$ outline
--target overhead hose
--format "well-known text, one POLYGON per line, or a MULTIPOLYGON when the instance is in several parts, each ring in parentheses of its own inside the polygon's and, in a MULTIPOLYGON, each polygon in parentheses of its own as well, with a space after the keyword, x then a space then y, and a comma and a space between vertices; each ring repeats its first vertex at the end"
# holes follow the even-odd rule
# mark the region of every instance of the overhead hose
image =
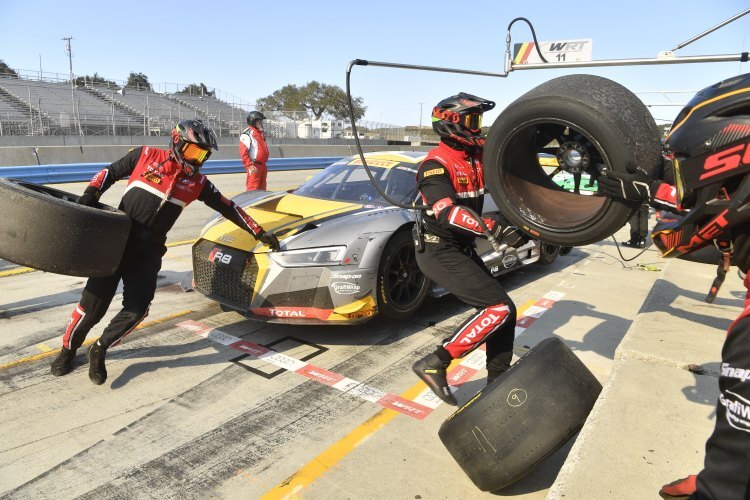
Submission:
MULTIPOLYGON (((388 202, 397 207, 405 209, 427 211, 432 207, 425 205, 420 205, 415 203, 408 205, 400 202, 387 195, 375 178, 370 170, 365 158, 359 138, 354 115, 354 110, 350 87, 351 69, 356 65, 367 65, 367 60, 355 59, 350 62, 347 68, 346 75, 346 92, 348 103, 350 120, 353 134, 357 150, 362 164, 368 177, 378 193, 388 202)), ((502 252, 501 246, 493 236, 480 216, 468 207, 464 207, 478 223, 485 236, 495 251, 502 252)))
POLYGON ((513 24, 517 21, 522 21, 526 22, 529 27, 531 31, 535 49, 540 58, 544 63, 549 63, 544 57, 539 49, 539 45, 534 28, 530 21, 524 17, 517 17, 510 22, 507 28, 507 41, 508 47, 510 44, 510 31, 513 24))

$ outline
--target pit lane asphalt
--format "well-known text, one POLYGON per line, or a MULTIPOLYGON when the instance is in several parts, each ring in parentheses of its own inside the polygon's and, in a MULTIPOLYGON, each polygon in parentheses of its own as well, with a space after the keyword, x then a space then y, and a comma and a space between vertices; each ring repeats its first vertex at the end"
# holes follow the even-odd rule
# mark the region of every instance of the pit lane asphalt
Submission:
MULTIPOLYGON (((410 366, 473 312, 451 296, 429 301, 417 315, 403 322, 378 319, 357 327, 308 327, 257 323, 221 310, 201 294, 181 292, 178 282, 190 268, 190 244, 212 212, 197 201, 187 208, 171 235, 150 317, 119 346, 108 353, 108 383, 96 387, 88 381, 83 353, 78 355, 76 371, 60 379, 49 375, 49 366, 71 310, 85 282, 78 278, 35 272, 0 277, 0 419, 4 423, 0 445, 0 495, 16 498, 163 498, 167 497, 276 498, 482 498, 494 495, 478 491, 440 443, 436 431, 453 410, 444 404, 420 421, 288 371, 241 357, 239 352, 186 331, 180 324, 194 320, 254 344, 270 345, 294 359, 314 355, 308 362, 389 393, 412 397, 423 388, 411 372, 410 366)), ((564 295, 515 341, 518 352, 553 334, 563 339, 603 384, 613 369, 615 352, 656 281, 663 263, 652 249, 630 264, 619 263, 611 241, 575 249, 549 266, 529 266, 501 279, 521 311, 551 291, 564 295), (639 261, 655 267, 634 267, 639 261)), ((501 493, 522 498, 545 498, 573 446, 573 440, 544 462, 536 471, 501 493)), ((244 181, 242 174, 211 177, 225 195, 241 192, 244 181)), ((271 189, 287 188, 299 183, 304 173, 270 173, 271 189)), ((458 391, 461 404, 484 386, 483 370, 458 391)), ((119 308, 119 295, 107 316, 89 335, 93 340, 119 308)), ((124 186, 116 185, 102 200, 115 206, 124 186)), ((736 299, 735 283, 730 280, 721 293, 736 299)), ((57 186, 72 192, 82 192, 84 184, 57 186)))

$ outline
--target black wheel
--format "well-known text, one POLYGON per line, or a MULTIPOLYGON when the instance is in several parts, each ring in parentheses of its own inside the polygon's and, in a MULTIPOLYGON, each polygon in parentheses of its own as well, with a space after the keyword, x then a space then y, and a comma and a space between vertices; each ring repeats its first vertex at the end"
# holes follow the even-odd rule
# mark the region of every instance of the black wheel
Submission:
POLYGON ((478 488, 484 491, 496 491, 513 483, 528 473, 571 438, 583 425, 602 389, 601 385, 589 370, 559 338, 553 337, 541 341, 506 372, 460 408, 441 425, 439 437, 453 457, 478 488))
POLYGON ((76 204, 77 195, 41 185, 10 179, 1 178, 0 186, 0 258, 36 269, 73 276, 102 277, 112 275, 118 266, 126 245, 131 223, 130 219, 125 213, 103 204, 91 207, 76 204))
POLYGON ((414 313, 422 304, 428 291, 429 280, 421 271, 417 265, 414 247, 410 231, 397 231, 389 241, 385 248, 380 262, 377 281, 377 294, 379 311, 389 318, 398 319, 405 319, 414 313))
POLYGON ((661 148, 658 129, 646 106, 627 89, 608 79, 590 75, 570 75, 557 78, 538 86, 509 105, 491 126, 484 152, 485 173, 492 196, 501 211, 514 224, 542 240, 562 246, 586 245, 604 239, 620 228, 637 208, 636 204, 594 195, 599 164, 617 171, 625 171, 630 164, 650 175, 659 170, 661 148))
POLYGON ((560 253, 561 249, 558 245, 550 244, 551 243, 540 242, 540 255, 539 260, 536 262, 541 265, 547 265, 552 264, 556 260, 560 253))

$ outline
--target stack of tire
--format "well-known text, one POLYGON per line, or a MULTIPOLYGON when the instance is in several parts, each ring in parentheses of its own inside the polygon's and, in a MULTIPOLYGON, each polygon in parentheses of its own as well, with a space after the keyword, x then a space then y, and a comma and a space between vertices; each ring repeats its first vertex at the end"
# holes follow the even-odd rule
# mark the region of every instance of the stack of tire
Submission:
POLYGON ((131 223, 130 218, 123 212, 103 204, 92 207, 76 204, 77 195, 49 187, 7 178, 0 178, 0 258, 39 270, 65 275, 95 277, 109 276, 115 272, 125 249, 131 223))

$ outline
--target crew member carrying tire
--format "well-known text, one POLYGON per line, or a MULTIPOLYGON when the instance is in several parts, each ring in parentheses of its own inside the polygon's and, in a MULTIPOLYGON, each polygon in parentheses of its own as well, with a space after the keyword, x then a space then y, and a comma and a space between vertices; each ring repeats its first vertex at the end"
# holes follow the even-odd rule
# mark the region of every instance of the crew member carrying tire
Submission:
MULTIPOLYGON (((747 275, 750 267, 750 73, 720 82, 699 92, 678 115, 664 145, 665 175, 673 174, 674 186, 650 179, 632 168, 629 173, 606 171, 599 179, 599 190, 605 195, 640 202, 644 201, 659 209, 678 212, 657 222, 651 234, 654 243, 666 257, 681 257, 712 244, 722 252, 723 258, 717 278, 722 278, 732 258, 741 271, 747 275)), ((700 473, 664 486, 660 492, 663 497, 687 497, 698 499, 731 499, 750 498, 750 369, 750 279, 746 277, 744 283, 748 290, 743 311, 729 327, 723 347, 715 428, 706 445, 704 468, 700 473)), ((710 294, 714 294, 720 280, 713 285, 710 294)))
POLYGON ((269 152, 263 131, 263 127, 262 120, 267 119, 260 111, 253 111, 248 114, 246 119, 248 126, 243 131, 240 136, 239 153, 247 173, 246 186, 246 190, 266 190, 267 184, 267 168, 266 163, 269 157, 269 152))
MULTIPOLYGON (((486 341, 487 355, 488 383, 509 369, 512 356, 516 315, 516 307, 503 288, 484 265, 473 246, 475 238, 484 234, 480 224, 466 207, 481 215, 484 192, 484 177, 481 158, 484 142, 480 122, 484 112, 493 108, 496 103, 465 93, 460 93, 440 101, 432 112, 433 129, 441 138, 440 144, 428 154, 419 167, 417 177, 419 190, 424 203, 431 208, 424 216, 424 251, 416 253, 418 266, 426 276, 466 303, 477 308, 478 312, 467 320, 433 352, 414 364, 412 369, 445 403, 458 405, 447 383, 446 370, 452 359, 463 357, 486 341)), ((483 218, 484 223, 491 233, 511 246, 519 246, 529 240, 505 220, 483 218)))
POLYGON ((116 292, 119 281, 123 280, 123 308, 112 320, 101 336, 88 351, 90 380, 98 385, 106 381, 105 355, 108 348, 117 344, 145 318, 155 293, 157 276, 166 247, 166 236, 185 206, 197 199, 203 202, 274 250, 279 250, 278 240, 273 234, 268 233, 238 206, 222 195, 200 170, 213 149, 219 149, 213 131, 198 120, 182 120, 172 132, 170 149, 166 150, 145 146, 133 149, 125 156, 99 172, 93 178, 77 203, 89 206, 95 205, 101 195, 120 178, 130 177, 119 207, 133 220, 126 247, 118 269, 110 277, 90 278, 64 332, 61 352, 51 365, 51 375, 60 376, 70 373, 76 351, 83 343, 88 333, 104 316, 116 292))

